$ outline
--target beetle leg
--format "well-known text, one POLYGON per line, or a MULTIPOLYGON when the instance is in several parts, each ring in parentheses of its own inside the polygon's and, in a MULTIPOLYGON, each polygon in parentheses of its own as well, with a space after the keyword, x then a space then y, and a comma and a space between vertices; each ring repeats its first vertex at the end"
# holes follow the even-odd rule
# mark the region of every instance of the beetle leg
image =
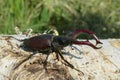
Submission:
POLYGON ((47 56, 44 62, 43 61, 43 65, 46 71, 47 71, 46 64, 47 66, 47 60, 49 56, 50 52, 48 55, 47 53, 47 56))
POLYGON ((17 68, 26 61, 30 59, 32 56, 36 54, 36 52, 34 52, 34 53, 30 55, 25 59, 16 66, 15 66, 14 70, 17 68))
POLYGON ((70 68, 74 69, 79 72, 81 72, 81 71, 77 69, 71 64, 66 60, 64 58, 62 55, 62 53, 60 50, 56 51, 58 55, 59 54, 62 59, 63 60, 67 63, 70 68))
POLYGON ((59 55, 57 54, 56 53, 56 57, 59 62, 59 55))
POLYGON ((62 55, 61 51, 59 49, 58 53, 62 59, 63 60, 72 68, 73 68, 75 67, 66 60, 64 58, 62 55))

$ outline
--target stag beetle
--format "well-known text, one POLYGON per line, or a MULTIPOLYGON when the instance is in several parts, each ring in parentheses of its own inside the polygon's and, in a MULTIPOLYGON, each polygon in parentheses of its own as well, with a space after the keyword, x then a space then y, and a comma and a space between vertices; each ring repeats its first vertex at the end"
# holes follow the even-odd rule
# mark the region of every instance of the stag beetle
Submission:
MULTIPOLYGON (((78 71, 75 67, 66 60, 64 58, 62 54, 62 51, 61 50, 65 47, 69 45, 75 44, 76 45, 86 45, 90 46, 95 49, 99 49, 102 47, 95 47, 99 44, 102 44, 97 37, 92 31, 86 30, 76 29, 78 30, 75 30, 72 34, 72 36, 57 36, 50 34, 45 34, 37 36, 32 37, 27 39, 21 40, 18 41, 23 41, 24 46, 29 49, 33 51, 33 52, 36 51, 41 52, 45 54, 47 54, 47 56, 44 62, 44 66, 46 66, 48 57, 51 52, 55 52, 56 53, 56 57, 59 61, 59 55, 63 61, 73 69, 77 70, 78 71), (86 33, 92 35, 93 37, 96 41, 96 45, 94 45, 90 42, 88 41, 90 40, 83 41, 79 41, 76 39, 80 33, 86 33)), ((21 64, 27 60, 32 56, 36 53, 34 53, 30 55, 30 56, 17 66, 16 67, 16 68, 21 64)))

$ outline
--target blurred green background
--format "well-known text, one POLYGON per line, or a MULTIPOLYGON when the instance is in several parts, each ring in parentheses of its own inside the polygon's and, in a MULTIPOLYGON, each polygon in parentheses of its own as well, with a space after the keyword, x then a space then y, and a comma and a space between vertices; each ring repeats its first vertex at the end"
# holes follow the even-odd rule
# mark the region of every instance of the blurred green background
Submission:
POLYGON ((96 33, 96 35, 100 38, 120 38, 120 0, 0 0, 0 34, 13 34, 15 33, 14 29, 16 26, 20 28, 21 31, 25 31, 26 29, 31 28, 33 29, 34 33, 41 33, 50 28, 53 26, 62 34, 63 31, 72 31, 78 29, 86 29, 91 30, 96 33))

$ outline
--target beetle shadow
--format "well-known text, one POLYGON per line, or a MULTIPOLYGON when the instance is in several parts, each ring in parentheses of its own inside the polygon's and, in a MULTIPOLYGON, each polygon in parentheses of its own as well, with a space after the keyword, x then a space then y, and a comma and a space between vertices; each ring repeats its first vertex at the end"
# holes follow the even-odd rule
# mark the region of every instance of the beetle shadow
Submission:
MULTIPOLYGON (((79 57, 75 55, 74 55, 69 51, 66 52, 65 48, 64 50, 63 48, 62 53, 65 55, 69 55, 67 56, 73 57, 77 59, 82 59, 84 57, 80 57, 79 55, 79 57)), ((76 46, 70 45, 72 46, 67 46, 73 50, 75 50, 75 53, 79 54, 80 56, 83 52, 79 50, 76 46)))
POLYGON ((78 56, 71 54, 73 53, 67 52, 62 52, 63 54, 68 56, 73 57, 77 59, 82 59, 83 57, 78 56))

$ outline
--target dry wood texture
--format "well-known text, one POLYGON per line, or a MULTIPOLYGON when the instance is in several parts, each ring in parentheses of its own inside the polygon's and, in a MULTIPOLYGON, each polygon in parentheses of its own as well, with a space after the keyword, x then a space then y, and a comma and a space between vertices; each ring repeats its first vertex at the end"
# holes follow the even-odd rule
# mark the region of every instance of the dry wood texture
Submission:
POLYGON ((97 50, 94 49, 88 46, 80 46, 74 45, 80 50, 72 49, 69 46, 65 48, 64 52, 66 52, 66 54, 63 54, 63 55, 67 61, 68 61, 81 71, 82 72, 77 72, 76 70, 72 69, 64 64, 63 64, 64 62, 60 60, 59 61, 57 60, 56 59, 55 53, 49 55, 47 67, 48 71, 46 72, 43 66, 43 62, 45 59, 46 55, 39 53, 35 55, 25 62, 18 67, 19 68, 14 69, 16 65, 29 56, 33 52, 27 52, 19 48, 20 42, 16 40, 9 37, 2 37, 1 35, 0 40, 0 80, 120 80, 120 39, 114 39, 100 40, 103 42, 103 46, 101 49, 97 50))

